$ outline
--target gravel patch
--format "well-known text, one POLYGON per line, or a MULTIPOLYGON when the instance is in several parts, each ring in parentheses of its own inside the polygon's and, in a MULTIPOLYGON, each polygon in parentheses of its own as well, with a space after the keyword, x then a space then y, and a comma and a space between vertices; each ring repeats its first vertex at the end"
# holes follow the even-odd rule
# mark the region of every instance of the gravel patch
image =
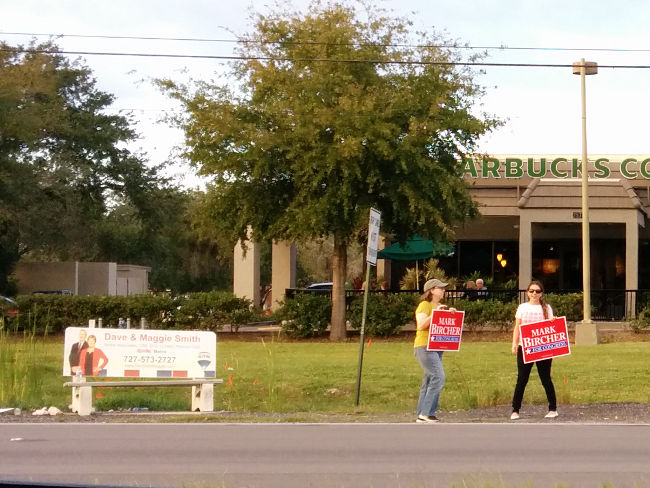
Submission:
MULTIPOLYGON (((314 423, 370 423, 395 422, 400 423, 413 422, 416 416, 411 413, 366 415, 364 414, 337 414, 297 413, 285 414, 269 413, 209 412, 157 412, 145 411, 137 412, 128 411, 124 412, 98 412, 84 418, 70 412, 54 416, 36 416, 29 412, 21 412, 18 416, 11 412, 0 415, 0 423, 12 423, 16 422, 39 423, 66 422, 103 423, 195 422, 222 422, 272 423, 285 422, 314 423)), ((546 408, 542 405, 524 405, 520 412, 521 419, 514 421, 509 420, 511 411, 509 406, 495 406, 463 411, 439 412, 438 416, 442 422, 455 423, 613 423, 636 424, 650 424, 650 404, 640 403, 598 403, 594 404, 558 405, 559 418, 545 420, 546 408)))

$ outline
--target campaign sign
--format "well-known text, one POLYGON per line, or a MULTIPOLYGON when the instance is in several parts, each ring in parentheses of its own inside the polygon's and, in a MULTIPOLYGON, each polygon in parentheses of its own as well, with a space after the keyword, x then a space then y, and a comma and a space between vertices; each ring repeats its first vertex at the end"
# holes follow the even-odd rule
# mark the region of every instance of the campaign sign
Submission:
POLYGON ((566 317, 558 317, 553 319, 543 321, 524 325, 520 324, 520 335, 522 344, 523 358, 524 363, 528 363, 532 362, 571 354, 566 321, 566 317))
POLYGON ((63 376, 75 375, 90 376, 168 378, 211 378, 216 376, 216 334, 211 331, 192 331, 67 327, 65 333, 63 376))
POLYGON ((430 351, 459 351, 460 347, 463 323, 464 323, 464 311, 434 310, 432 316, 429 332, 429 338, 427 348, 430 351))

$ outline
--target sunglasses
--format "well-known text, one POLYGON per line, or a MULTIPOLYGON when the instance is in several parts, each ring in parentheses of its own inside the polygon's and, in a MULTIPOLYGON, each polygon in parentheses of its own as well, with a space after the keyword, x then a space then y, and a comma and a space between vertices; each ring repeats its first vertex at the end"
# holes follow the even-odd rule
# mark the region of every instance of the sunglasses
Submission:
POLYGON ((541 294, 543 293, 542 290, 538 289, 529 289, 528 292, 530 293, 537 294, 541 294))

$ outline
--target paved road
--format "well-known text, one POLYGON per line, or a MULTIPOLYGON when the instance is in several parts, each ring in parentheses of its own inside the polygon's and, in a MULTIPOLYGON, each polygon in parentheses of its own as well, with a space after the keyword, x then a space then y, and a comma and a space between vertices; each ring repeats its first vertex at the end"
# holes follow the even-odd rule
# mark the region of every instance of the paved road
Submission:
POLYGON ((650 425, 508 424, 77 424, 11 424, 0 424, 0 480, 66 481, 77 483, 201 487, 311 487, 315 488, 368 487, 372 488, 391 487, 412 488, 457 486, 464 481, 467 486, 518 486, 541 487, 552 486, 597 487, 611 481, 614 488, 633 487, 650 487, 650 425))

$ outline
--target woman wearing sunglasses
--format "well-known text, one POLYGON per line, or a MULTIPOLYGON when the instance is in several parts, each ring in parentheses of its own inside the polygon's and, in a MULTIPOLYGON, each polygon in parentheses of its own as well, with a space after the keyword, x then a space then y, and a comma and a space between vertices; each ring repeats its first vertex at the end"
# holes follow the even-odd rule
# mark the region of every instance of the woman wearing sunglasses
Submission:
POLYGON ((520 304, 515 315, 515 326, 513 331, 512 348, 512 353, 517 355, 518 376, 512 402, 512 413, 510 419, 515 420, 520 419, 519 414, 525 390, 533 365, 537 364, 537 371, 547 396, 549 409, 546 418, 554 418, 558 416, 555 389, 551 377, 551 367, 552 359, 541 360, 533 363, 524 364, 519 325, 537 322, 553 318, 553 312, 551 306, 547 304, 544 298, 544 290, 542 284, 538 281, 532 281, 528 286, 527 290, 528 302, 520 304))

